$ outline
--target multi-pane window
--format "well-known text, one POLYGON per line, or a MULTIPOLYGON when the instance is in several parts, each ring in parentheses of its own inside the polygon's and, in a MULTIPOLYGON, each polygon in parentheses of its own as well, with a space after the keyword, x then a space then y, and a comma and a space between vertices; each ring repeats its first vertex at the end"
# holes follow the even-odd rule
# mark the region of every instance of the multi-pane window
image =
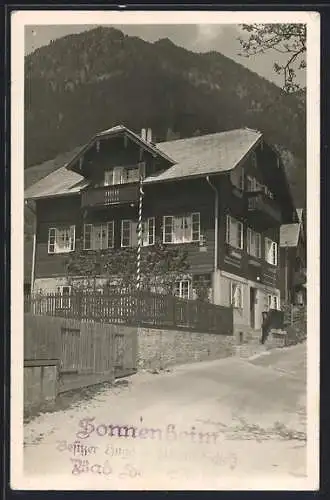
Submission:
POLYGON ((228 215, 227 214, 226 236, 226 242, 231 246, 236 248, 243 249, 243 223, 242 223, 236 219, 228 215))
POLYGON ((122 220, 121 225, 121 247, 132 247, 137 246, 138 239, 137 236, 137 223, 130 220, 122 220))
POLYGON ((200 241, 200 213, 192 213, 192 214, 181 216, 163 216, 163 243, 187 243, 196 241, 200 241))
POLYGON ((269 309, 273 309, 278 310, 279 308, 279 300, 277 295, 268 295, 268 307, 269 309))
POLYGON ((84 250, 100 250, 109 248, 113 248, 114 244, 114 221, 97 224, 84 224, 84 250))
POLYGON ((134 182, 139 182, 140 176, 145 177, 145 163, 141 161, 138 165, 126 167, 121 166, 115 167, 112 169, 104 172, 104 184, 105 186, 122 184, 134 182))
POLYGON ((278 262, 278 247, 277 243, 268 238, 265 238, 265 259, 268 263, 276 266, 278 262))
MULTIPOLYGON (((137 222, 129 220, 122 220, 121 229, 121 247, 134 247, 138 245, 138 236, 139 226, 137 222)), ((155 218, 153 217, 142 222, 142 245, 144 246, 153 245, 155 242, 155 218)))
POLYGON ((180 280, 175 283, 174 294, 178 297, 186 299, 190 298, 191 285, 189 280, 180 280))
POLYGON ((65 226, 53 228, 49 228, 48 235, 48 254, 61 253, 65 253, 69 252, 74 251, 75 247, 75 226, 73 225, 71 226, 65 226))
POLYGON ((273 199, 275 197, 274 196, 270 189, 265 185, 264 185, 258 181, 255 177, 248 176, 247 179, 247 191, 250 192, 262 192, 266 194, 269 198, 273 199))
POLYGON ((143 246, 154 245, 155 241, 155 218, 153 217, 149 218, 145 221, 143 221, 142 226, 142 242, 143 246))
POLYGON ((264 191, 264 186, 254 177, 248 176, 247 179, 247 191, 252 192, 264 191))
POLYGON ((247 252, 251 255, 258 258, 261 258, 261 234, 257 232, 248 227, 247 232, 247 252))
POLYGON ((241 283, 239 283, 232 281, 231 284, 231 290, 230 288, 231 296, 231 303, 232 307, 240 309, 244 308, 243 307, 243 287, 241 283))

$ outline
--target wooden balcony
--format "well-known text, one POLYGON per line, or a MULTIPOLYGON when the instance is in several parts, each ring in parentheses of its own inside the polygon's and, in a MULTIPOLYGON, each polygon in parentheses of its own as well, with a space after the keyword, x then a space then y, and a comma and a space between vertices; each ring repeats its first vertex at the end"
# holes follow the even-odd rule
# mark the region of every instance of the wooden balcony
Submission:
POLYGON ((101 207, 118 204, 135 203, 139 200, 139 183, 129 183, 127 184, 121 184, 113 186, 105 186, 94 188, 89 188, 82 192, 81 199, 81 208, 96 207, 101 207))
POLYGON ((281 224, 282 218, 281 211, 277 204, 274 200, 270 198, 263 192, 257 191, 259 192, 247 192, 247 204, 249 216, 254 218, 257 225, 260 225, 264 227, 271 227, 275 225, 281 224))

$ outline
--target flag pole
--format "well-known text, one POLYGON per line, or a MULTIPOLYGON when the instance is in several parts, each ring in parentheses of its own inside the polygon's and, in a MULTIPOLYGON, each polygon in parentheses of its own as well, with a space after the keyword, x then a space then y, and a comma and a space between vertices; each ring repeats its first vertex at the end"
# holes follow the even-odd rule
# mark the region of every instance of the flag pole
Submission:
POLYGON ((139 204, 138 227, 138 238, 137 261, 137 289, 139 292, 141 285, 141 257, 142 237, 142 218, 143 198, 144 194, 143 189, 143 184, 142 186, 143 179, 141 174, 140 173, 139 195, 139 204))

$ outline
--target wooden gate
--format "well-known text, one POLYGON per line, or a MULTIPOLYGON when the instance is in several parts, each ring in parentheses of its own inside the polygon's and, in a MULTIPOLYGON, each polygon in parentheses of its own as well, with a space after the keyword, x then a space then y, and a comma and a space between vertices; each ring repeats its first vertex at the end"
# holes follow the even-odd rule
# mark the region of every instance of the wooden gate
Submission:
POLYGON ((78 372, 80 365, 80 355, 81 333, 80 329, 76 328, 69 328, 65 326, 61 326, 61 370, 63 373, 78 372))

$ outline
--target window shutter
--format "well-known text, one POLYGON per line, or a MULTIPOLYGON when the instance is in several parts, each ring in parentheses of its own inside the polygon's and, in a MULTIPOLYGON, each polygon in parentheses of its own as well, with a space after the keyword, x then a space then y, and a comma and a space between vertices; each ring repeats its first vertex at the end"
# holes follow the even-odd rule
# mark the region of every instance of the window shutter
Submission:
POLYGON ((237 223, 238 227, 238 239, 237 243, 240 249, 243 249, 243 224, 240 222, 237 223))
POLYGON ((84 238, 83 247, 85 250, 89 250, 92 249, 92 224, 85 224, 84 227, 84 238))
POLYGON ((147 246, 149 243, 149 219, 146 221, 142 221, 142 244, 143 246, 147 246))
POLYGON ((55 253, 56 235, 56 228, 49 228, 48 235, 48 253, 55 253))
POLYGON ((71 225, 73 226, 70 226, 70 250, 73 251, 75 250, 75 225, 71 225))
POLYGON ((173 216, 164 216, 163 219, 163 242, 166 243, 172 243, 174 238, 174 220, 173 216))
POLYGON ((192 231, 192 235, 191 237, 192 241, 200 241, 200 213, 193 213, 192 216, 192 225, 191 229, 192 231))
POLYGON ((186 216, 182 217, 182 242, 188 242, 192 241, 192 216, 186 216))
POLYGON ((126 247, 130 246, 130 234, 131 236, 130 221, 128 220, 122 220, 121 223, 121 247, 126 247))
POLYGON ((273 265, 277 265, 277 244, 276 242, 272 242, 272 261, 273 265))
POLYGON ((114 222, 112 221, 107 223, 107 248, 113 248, 114 246, 114 222))
POLYGON ((149 244, 154 245, 155 243, 155 218, 153 217, 149 219, 149 224, 148 230, 149 228, 149 234, 148 236, 149 240, 149 244))

